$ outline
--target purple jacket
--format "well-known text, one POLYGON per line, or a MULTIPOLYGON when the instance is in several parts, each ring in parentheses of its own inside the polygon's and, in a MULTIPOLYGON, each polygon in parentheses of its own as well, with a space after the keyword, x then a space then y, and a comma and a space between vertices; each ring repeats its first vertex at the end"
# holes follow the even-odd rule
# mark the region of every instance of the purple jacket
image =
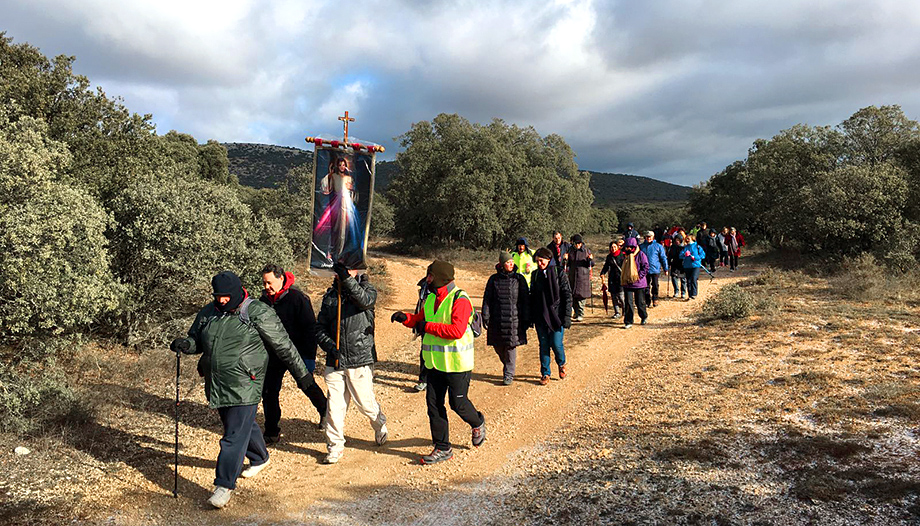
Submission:
MULTIPOLYGON (((637 247, 635 259, 635 262, 638 268, 638 273, 639 279, 635 282, 630 284, 624 285, 624 288, 632 290, 639 289, 643 289, 647 288, 647 276, 649 268, 649 261, 646 255, 640 250, 638 250, 638 243, 636 238, 626 238, 624 247, 628 247, 632 246, 637 247)), ((627 253, 626 257, 629 257, 627 253)))

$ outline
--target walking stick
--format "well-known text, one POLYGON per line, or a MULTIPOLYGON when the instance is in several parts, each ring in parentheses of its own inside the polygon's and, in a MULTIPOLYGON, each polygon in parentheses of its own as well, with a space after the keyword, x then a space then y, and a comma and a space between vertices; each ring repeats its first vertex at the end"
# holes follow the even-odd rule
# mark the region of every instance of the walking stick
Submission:
POLYGON ((176 399, 174 415, 175 417, 175 438, 174 461, 174 480, 173 497, 177 499, 178 497, 178 470, 179 448, 179 414, 180 392, 180 352, 176 352, 176 399))
POLYGON ((338 369, 339 365, 339 359, 338 357, 340 341, 341 325, 341 318, 342 290, 341 279, 337 280, 338 288, 337 314, 336 347, 336 353, 335 368, 338 369))

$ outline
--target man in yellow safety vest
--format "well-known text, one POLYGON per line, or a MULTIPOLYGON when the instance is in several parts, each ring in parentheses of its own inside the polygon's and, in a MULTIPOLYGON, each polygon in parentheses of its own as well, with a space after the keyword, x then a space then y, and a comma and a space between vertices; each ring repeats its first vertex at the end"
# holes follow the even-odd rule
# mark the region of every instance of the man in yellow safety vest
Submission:
POLYGON ((408 327, 415 328, 423 335, 422 344, 423 357, 428 373, 428 384, 426 396, 430 426, 434 448, 431 453, 421 458, 421 464, 431 464, 451 459, 453 454, 450 442, 445 396, 449 396, 449 405, 472 429, 472 443, 476 448, 485 441, 485 418, 474 406, 468 397, 471 375, 474 364, 474 337, 470 323, 473 317, 473 308, 469 296, 454 285, 454 268, 449 262, 435 261, 428 267, 427 278, 429 293, 422 308, 418 313, 410 315, 397 311, 391 317, 391 322, 399 322, 408 327))

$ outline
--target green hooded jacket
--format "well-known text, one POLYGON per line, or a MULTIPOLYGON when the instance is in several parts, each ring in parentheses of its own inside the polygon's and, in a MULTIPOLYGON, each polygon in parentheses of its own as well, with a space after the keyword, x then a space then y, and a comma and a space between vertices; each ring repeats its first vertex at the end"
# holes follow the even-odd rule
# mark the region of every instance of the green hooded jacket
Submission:
POLYGON ((270 352, 274 353, 287 367, 295 379, 300 380, 309 373, 275 311, 264 303, 247 298, 237 310, 225 313, 219 311, 212 302, 200 310, 188 333, 189 350, 185 354, 203 354, 197 369, 205 377, 205 394, 211 408, 217 408, 259 404, 270 352))

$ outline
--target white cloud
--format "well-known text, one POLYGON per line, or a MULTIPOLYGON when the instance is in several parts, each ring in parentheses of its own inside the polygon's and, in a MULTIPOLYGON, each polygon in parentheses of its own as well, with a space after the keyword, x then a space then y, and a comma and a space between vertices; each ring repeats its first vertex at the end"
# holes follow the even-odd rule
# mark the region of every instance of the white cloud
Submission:
POLYGON ((647 174, 687 184, 702 180, 744 154, 754 137, 768 137, 796 123, 834 124, 865 105, 899 103, 915 118, 920 110, 920 32, 920 4, 891 0, 818 0, 813 2, 741 0, 729 3, 711 0, 636 2, 621 0, 563 0, 541 3, 519 1, 473 2, 370 1, 346 4, 324 0, 107 2, 103 0, 7 0, 0 8, 9 36, 39 46, 47 54, 76 54, 76 69, 139 112, 152 112, 161 132, 174 128, 204 140, 274 142, 302 147, 304 135, 340 131, 338 117, 346 108, 356 117, 355 134, 395 149, 391 139, 407 130, 413 121, 432 119, 438 112, 457 112, 473 121, 486 122, 495 117, 567 138, 584 168, 647 174))

